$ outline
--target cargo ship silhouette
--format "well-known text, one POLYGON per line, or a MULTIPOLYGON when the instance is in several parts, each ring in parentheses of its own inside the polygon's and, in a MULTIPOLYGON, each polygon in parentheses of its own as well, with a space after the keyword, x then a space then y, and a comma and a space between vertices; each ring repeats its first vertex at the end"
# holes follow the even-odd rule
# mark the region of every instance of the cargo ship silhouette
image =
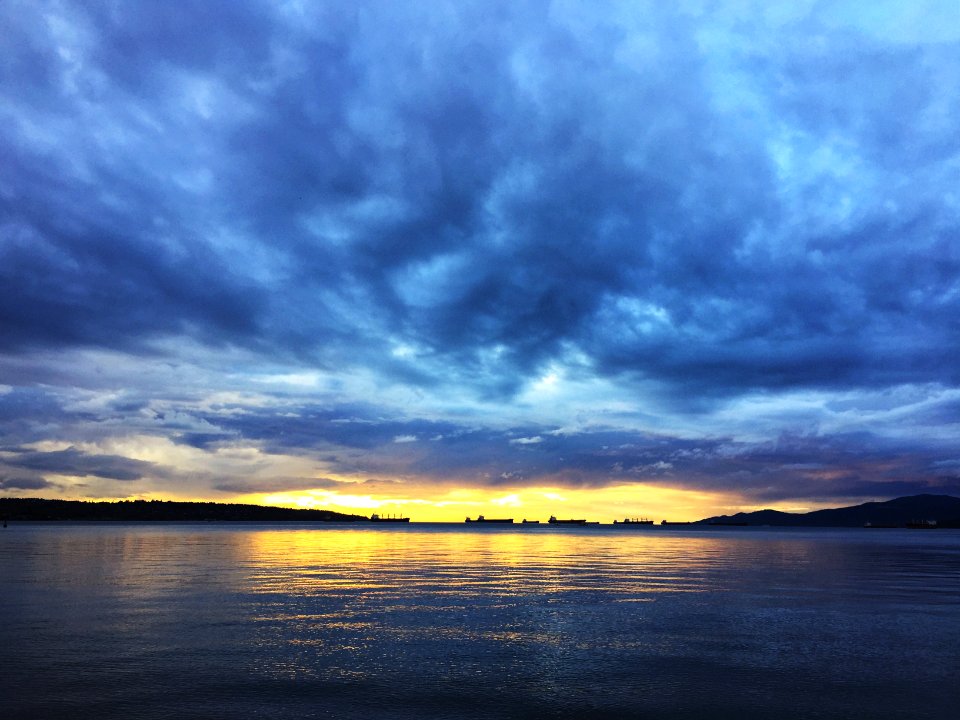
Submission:
POLYGON ((580 526, 587 525, 598 525, 600 522, 589 522, 585 519, 558 519, 554 516, 551 515, 548 521, 549 524, 555 524, 576 525, 580 526))
POLYGON ((653 525, 654 521, 649 519, 641 518, 626 518, 622 521, 614 520, 613 523, 615 525, 653 525))
POLYGON ((375 513, 370 516, 370 521, 375 522, 404 523, 410 522, 410 517, 394 516, 380 516, 379 514, 375 513))
POLYGON ((479 515, 475 520, 468 517, 465 520, 466 523, 489 523, 512 524, 515 520, 512 518, 496 518, 486 519, 484 515, 479 515))

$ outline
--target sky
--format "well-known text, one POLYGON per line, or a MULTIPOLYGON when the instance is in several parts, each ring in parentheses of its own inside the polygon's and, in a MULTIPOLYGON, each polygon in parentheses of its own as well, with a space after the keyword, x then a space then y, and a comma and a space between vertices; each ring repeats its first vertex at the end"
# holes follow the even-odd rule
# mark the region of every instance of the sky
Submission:
POLYGON ((0 371, 0 496, 239 501, 449 520, 472 516, 690 519, 764 507, 801 511, 927 492, 960 495, 960 14, 956 1, 587 2, 217 1, 194 3, 13 0, 0 4, 0 371))

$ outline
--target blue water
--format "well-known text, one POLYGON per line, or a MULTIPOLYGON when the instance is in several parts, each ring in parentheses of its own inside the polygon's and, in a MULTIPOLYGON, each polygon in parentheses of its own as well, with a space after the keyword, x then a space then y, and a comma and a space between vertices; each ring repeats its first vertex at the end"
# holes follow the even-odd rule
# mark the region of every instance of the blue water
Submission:
POLYGON ((443 526, 313 526, 212 524, 14 524, 0 532, 0 715, 5 718, 849 718, 950 718, 960 706, 960 531, 489 527, 443 526))

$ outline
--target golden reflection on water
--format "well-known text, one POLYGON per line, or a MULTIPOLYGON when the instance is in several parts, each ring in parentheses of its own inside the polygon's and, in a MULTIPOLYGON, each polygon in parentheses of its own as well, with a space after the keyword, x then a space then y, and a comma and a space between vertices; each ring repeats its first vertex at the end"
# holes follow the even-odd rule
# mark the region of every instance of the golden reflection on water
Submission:
POLYGON ((328 679, 359 672, 372 680, 399 661, 438 663, 443 673, 448 653, 470 653, 472 657, 520 657, 549 677, 555 664, 567 662, 570 653, 585 653, 588 660, 600 652, 646 652, 665 642, 658 618, 676 603, 658 603, 667 598, 709 601, 705 593, 729 589, 738 583, 738 569, 757 560, 758 543, 702 534, 648 530, 492 529, 421 529, 410 526, 402 528, 325 528, 314 530, 262 530, 236 536, 247 572, 243 591, 259 599, 254 618, 261 644, 287 647, 297 659, 283 668, 262 668, 266 674, 306 674, 320 665, 328 679))
MULTIPOLYGON (((35 697, 51 696, 48 681, 71 708, 92 707, 89 717, 128 717, 135 703, 122 698, 114 713, 97 714, 118 687, 152 687, 160 677, 156 698, 187 698, 164 718, 261 715, 276 707, 289 717, 368 717, 388 718, 539 717, 854 717, 862 706, 910 718, 914 698, 902 699, 904 679, 938 710, 929 717, 950 717, 957 704, 952 671, 960 635, 957 613, 960 543, 955 534, 845 530, 595 529, 332 526, 314 528, 213 523, 198 525, 98 525, 14 528, 0 546, 0 564, 9 590, 0 599, 13 657, 11 687, 36 683, 35 697), (757 692, 778 700, 770 712, 758 713, 757 692), (834 713, 823 713, 818 698, 832 687, 834 713), (197 687, 208 695, 211 713, 196 712, 197 687), (901 663, 903 647, 910 647, 924 663, 901 663)), ((28 712, 21 703, 12 716, 57 717, 64 712, 28 712)))
POLYGON ((248 553, 256 591, 264 593, 310 594, 342 591, 387 594, 427 591, 434 595, 468 596, 474 594, 492 594, 505 597, 601 590, 620 601, 641 600, 651 593, 704 591, 712 588, 704 584, 704 568, 725 562, 731 552, 730 539, 658 534, 656 530, 625 531, 600 533, 538 530, 471 532, 409 530, 346 529, 302 530, 270 530, 249 534, 248 553))

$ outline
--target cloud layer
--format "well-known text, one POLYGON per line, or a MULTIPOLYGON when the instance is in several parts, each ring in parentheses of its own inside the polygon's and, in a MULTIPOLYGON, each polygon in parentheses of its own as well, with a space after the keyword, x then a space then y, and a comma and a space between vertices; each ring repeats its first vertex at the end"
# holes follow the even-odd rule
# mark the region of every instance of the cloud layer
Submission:
MULTIPOLYGON (((12 2, 0 9, 7 38, 0 50, 0 363, 11 392, 3 396, 6 490, 58 473, 136 482, 164 464, 82 445, 123 436, 124 425, 204 455, 228 443, 318 460, 317 479, 327 472, 478 483, 540 479, 598 485, 638 477, 683 487, 721 487, 770 498, 884 494, 874 483, 956 484, 956 389, 960 380, 960 22, 944 3, 820 6, 814 3, 701 4, 623 3, 599 11, 581 3, 205 3, 198 5, 12 2), (95 411, 44 424, 53 404, 75 402, 79 392, 95 411), (234 414, 211 413, 203 395, 235 392, 234 414), (184 427, 141 421, 159 407, 178 412, 184 427)), ((206 465, 174 482, 210 489, 217 482, 206 465)))

